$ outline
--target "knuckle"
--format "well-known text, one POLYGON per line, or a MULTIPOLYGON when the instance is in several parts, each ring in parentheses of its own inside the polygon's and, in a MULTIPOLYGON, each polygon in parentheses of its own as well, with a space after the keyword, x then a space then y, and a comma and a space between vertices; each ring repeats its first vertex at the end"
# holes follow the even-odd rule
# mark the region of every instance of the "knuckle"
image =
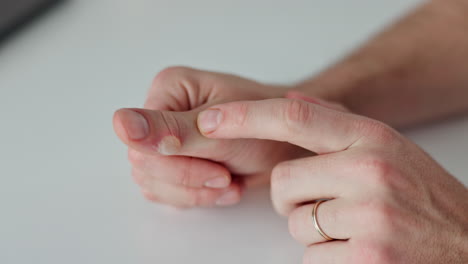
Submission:
POLYGON ((145 185, 144 184, 144 177, 142 175, 137 169, 133 168, 132 167, 131 173, 132 179, 133 179, 135 183, 141 186, 145 185))
MULTIPOLYGON (((183 122, 179 122, 179 121, 173 113, 168 111, 156 111, 154 112, 157 116, 158 122, 156 123, 160 124, 161 131, 167 131, 165 132, 170 134, 168 135, 174 136, 177 138, 181 138, 181 134, 183 130, 186 130, 186 127, 183 122)), ((164 132, 159 132, 162 133, 164 132)))
POLYGON ((284 108, 284 119, 288 129, 292 132, 297 132, 304 124, 312 121, 314 112, 310 104, 300 100, 289 100, 285 103, 284 108))
POLYGON ((144 154, 133 149, 129 148, 127 153, 128 155, 128 159, 131 165, 135 166, 136 167, 143 167, 144 165, 144 154))
POLYGON ((285 192, 293 177, 292 174, 291 169, 292 171, 292 165, 288 162, 282 162, 273 168, 271 176, 271 183, 272 193, 273 195, 277 195, 285 192))
POLYGON ((138 169, 134 167, 133 166, 131 174, 133 181, 138 185, 142 187, 146 186, 150 180, 149 180, 143 172, 138 169))
POLYGON ((171 66, 173 67, 168 67, 164 69, 157 74, 156 75, 153 80, 152 86, 154 87, 158 87, 161 85, 168 84, 166 83, 173 80, 176 78, 182 78, 188 74, 191 69, 186 67, 180 66, 171 66))
POLYGON ((388 144, 395 144, 401 141, 401 137, 398 132, 386 124, 379 121, 373 120, 364 120, 360 125, 363 131, 367 137, 377 141, 377 142, 385 145, 388 144))
POLYGON ((395 263, 395 262, 391 248, 383 242, 375 241, 360 241, 355 247, 352 254, 351 259, 352 259, 351 263, 374 264, 386 264, 395 263))
POLYGON ((271 193, 273 204, 276 210, 282 215, 287 215, 288 213, 286 206, 288 199, 287 194, 288 196, 288 190, 292 183, 293 178, 292 173, 292 166, 290 162, 282 162, 273 169, 271 177, 271 193))
POLYGON ((180 172, 174 177, 175 179, 175 183, 179 185, 185 186, 189 186, 191 184, 192 172, 193 163, 195 158, 193 157, 188 157, 187 161, 185 162, 180 172))
POLYGON ((301 230, 299 221, 298 210, 294 210, 290 215, 288 219, 288 229, 291 236, 296 240, 300 241, 301 239, 301 230))
POLYGON ((184 169, 181 172, 174 175, 171 175, 172 180, 173 178, 173 183, 177 185, 184 186, 188 186, 189 178, 188 172, 184 169))
POLYGON ((156 193, 148 191, 149 190, 142 190, 142 195, 146 200, 157 203, 163 203, 160 201, 162 201, 160 197, 156 193))
POLYGON ((374 183, 378 185, 387 186, 390 182, 391 178, 394 173, 395 169, 388 159, 382 154, 374 152, 375 153, 370 153, 365 157, 357 161, 356 165, 359 171, 364 172, 360 174, 360 177, 363 177, 365 181, 374 183))
POLYGON ((233 109, 231 109, 231 111, 233 114, 234 120, 233 120, 235 125, 239 127, 243 127, 248 117, 249 111, 249 106, 247 102, 240 102, 233 105, 233 109))

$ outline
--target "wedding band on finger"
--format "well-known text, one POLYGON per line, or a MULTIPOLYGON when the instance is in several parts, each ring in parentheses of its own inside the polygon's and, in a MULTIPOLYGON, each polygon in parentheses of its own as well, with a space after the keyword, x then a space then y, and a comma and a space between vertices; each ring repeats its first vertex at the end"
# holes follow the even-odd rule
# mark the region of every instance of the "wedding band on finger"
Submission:
POLYGON ((339 240, 329 236, 323 231, 318 222, 317 217, 317 212, 319 205, 327 201, 325 200, 320 200, 315 203, 312 209, 312 220, 315 228, 318 233, 327 241, 339 240))

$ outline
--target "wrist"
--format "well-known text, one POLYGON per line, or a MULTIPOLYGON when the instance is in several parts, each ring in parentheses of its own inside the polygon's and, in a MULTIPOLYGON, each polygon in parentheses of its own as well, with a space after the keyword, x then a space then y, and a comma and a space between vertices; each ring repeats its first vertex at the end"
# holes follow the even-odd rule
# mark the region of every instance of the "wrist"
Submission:
POLYGON ((293 85, 289 90, 292 91, 297 91, 309 96, 316 97, 330 101, 336 102, 344 106, 354 112, 358 112, 359 108, 356 104, 362 103, 358 100, 357 100, 360 96, 357 88, 363 83, 371 79, 376 73, 371 67, 364 67, 364 61, 358 61, 354 62, 350 61, 344 61, 324 71, 313 78, 293 85))

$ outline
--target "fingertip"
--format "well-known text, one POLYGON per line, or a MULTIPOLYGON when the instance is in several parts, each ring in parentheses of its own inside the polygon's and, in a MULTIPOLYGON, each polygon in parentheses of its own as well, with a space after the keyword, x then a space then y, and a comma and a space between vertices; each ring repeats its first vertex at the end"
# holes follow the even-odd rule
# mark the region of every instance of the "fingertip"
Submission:
POLYGON ((332 103, 328 101, 315 97, 309 96, 301 92, 297 91, 289 91, 285 96, 285 98, 290 99, 295 99, 304 101, 310 103, 322 106, 330 109, 337 110, 335 105, 332 103))
POLYGON ((322 103, 320 102, 322 101, 317 98, 305 95, 304 93, 297 91, 293 91, 293 90, 287 92, 284 97, 288 99, 297 99, 305 101, 311 103, 318 104, 322 103))
POLYGON ((115 110, 112 121, 113 123, 113 127, 116 134, 119 138, 119 139, 125 143, 128 143, 126 131, 121 119, 120 113, 119 112, 123 109, 120 109, 116 111, 115 110))
POLYGON ((134 173, 132 173, 132 178, 133 182, 139 186, 142 186, 143 184, 143 177, 141 175, 134 173))
POLYGON ((221 165, 217 163, 210 161, 200 160, 199 165, 199 174, 203 175, 198 182, 195 187, 205 187, 215 189, 224 189, 229 187, 232 182, 232 178, 231 174, 228 169, 221 165))
POLYGON ((231 206, 239 203, 241 199, 242 193, 240 186, 233 185, 233 186, 219 196, 215 202, 216 205, 222 207, 227 206, 231 206))
MULTIPOLYGON (((274 196, 271 196, 271 199, 273 207, 277 214, 283 217, 288 217, 290 212, 286 209, 283 206, 274 196)), ((272 195, 272 192, 271 193, 272 195)))
POLYGON ((243 177, 232 177, 231 183, 230 185, 223 194, 219 196, 215 203, 215 205, 223 207, 226 206, 230 206, 235 205, 240 203, 245 192, 247 188, 243 177))
POLYGON ((230 175, 223 175, 207 180, 204 184, 205 187, 211 188, 220 189, 228 187, 231 183, 231 179, 230 175))
POLYGON ((149 134, 150 129, 149 124, 144 115, 133 109, 129 109, 124 108, 117 110, 114 114, 113 119, 114 129, 116 133, 122 141, 126 143, 130 141, 138 141, 146 138, 149 134))
POLYGON ((144 189, 141 189, 141 194, 142 192, 143 197, 149 201, 153 202, 157 202, 157 200, 155 196, 150 192, 144 189))
POLYGON ((223 117, 223 113, 219 110, 221 109, 214 108, 210 108, 199 113, 198 117, 197 118, 197 125, 199 130, 202 135, 208 136, 216 130, 221 122, 222 122, 223 117))

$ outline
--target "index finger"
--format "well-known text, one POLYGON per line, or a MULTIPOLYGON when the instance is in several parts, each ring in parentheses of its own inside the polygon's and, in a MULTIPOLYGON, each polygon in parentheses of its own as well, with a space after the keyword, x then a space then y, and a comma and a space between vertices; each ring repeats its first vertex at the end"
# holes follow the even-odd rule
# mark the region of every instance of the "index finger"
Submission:
POLYGON ((300 100, 282 99, 267 99, 269 100, 236 102, 213 106, 199 114, 197 121, 199 129, 204 136, 211 138, 254 138, 288 142, 305 148, 319 154, 336 152, 344 150, 350 147, 362 138, 362 131, 363 123, 372 121, 363 117, 330 109, 300 100))

